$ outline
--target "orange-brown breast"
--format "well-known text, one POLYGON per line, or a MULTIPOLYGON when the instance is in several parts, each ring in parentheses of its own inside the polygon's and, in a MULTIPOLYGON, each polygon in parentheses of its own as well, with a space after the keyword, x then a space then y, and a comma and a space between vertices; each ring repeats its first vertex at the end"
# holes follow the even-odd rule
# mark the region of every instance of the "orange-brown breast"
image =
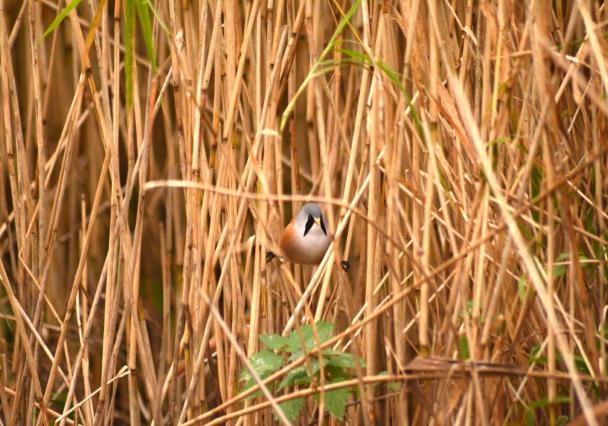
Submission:
POLYGON ((292 225, 293 221, 286 228, 281 236, 279 244, 284 256, 289 260, 295 263, 304 264, 319 264, 323 258, 324 252, 314 253, 305 246, 303 236, 299 236, 292 225))

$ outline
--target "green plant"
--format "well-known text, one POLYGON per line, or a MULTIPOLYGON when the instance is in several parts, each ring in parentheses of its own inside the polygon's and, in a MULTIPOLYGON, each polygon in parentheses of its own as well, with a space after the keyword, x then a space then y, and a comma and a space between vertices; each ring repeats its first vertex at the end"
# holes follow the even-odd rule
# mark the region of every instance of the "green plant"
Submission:
MULTIPOLYGON (((125 71, 126 103, 129 110, 132 105, 133 91, 133 69, 135 62, 135 44, 134 46, 136 24, 135 20, 136 14, 139 19, 141 32, 152 71, 156 73, 157 67, 156 55, 154 43, 153 27, 149 10, 151 9, 156 17, 155 9, 147 0, 125 0, 124 5, 124 35, 125 59, 125 71)), ((63 8, 44 32, 42 37, 44 38, 56 30, 63 21, 83 0, 72 0, 63 8)), ((107 3, 105 1, 100 3, 96 16, 100 16, 107 3)), ((96 31, 99 21, 97 24, 91 26, 91 35, 96 31)), ((165 30, 165 25, 161 21, 161 26, 165 30)))
MULTIPOLYGON (((352 372, 358 361, 360 366, 364 366, 363 361, 350 354, 326 348, 319 353, 310 354, 310 350, 332 338, 334 324, 323 322, 318 322, 313 326, 305 325, 285 336, 270 334, 261 335, 260 339, 266 348, 252 355, 249 360, 256 373, 263 379, 268 377, 280 369, 287 363, 305 356, 308 357, 306 364, 289 371, 275 389, 275 392, 289 393, 297 387, 308 387, 324 383, 329 385, 354 378, 352 372)), ((353 393, 354 389, 350 387, 345 387, 324 392, 323 396, 326 409, 332 417, 343 420, 349 396, 353 393)), ((304 405, 304 397, 299 397, 279 404, 290 421, 295 421, 304 405)), ((243 370, 240 376, 243 391, 255 386, 255 380, 249 370, 243 370)), ((322 394, 318 393, 313 396, 316 401, 320 400, 322 394)), ((249 398, 254 398, 260 396, 262 392, 256 392, 249 398)))

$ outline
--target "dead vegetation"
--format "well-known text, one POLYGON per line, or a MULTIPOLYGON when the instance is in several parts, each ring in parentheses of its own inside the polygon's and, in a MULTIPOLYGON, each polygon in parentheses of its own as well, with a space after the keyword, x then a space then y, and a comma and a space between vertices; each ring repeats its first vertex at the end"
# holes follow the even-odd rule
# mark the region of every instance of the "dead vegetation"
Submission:
POLYGON ((123 0, 0 0, 0 352, 0 415, 4 424, 271 424, 288 419, 280 402, 304 396, 306 403, 294 424, 338 424, 323 411, 331 401, 312 397, 348 386, 357 390, 347 401, 345 417, 349 424, 562 424, 570 419, 599 425, 606 410, 607 219, 608 11, 604 1, 314 0, 123 0), (261 396, 246 400, 238 380, 248 358, 261 349, 260 334, 282 334, 319 320, 335 324, 335 335, 325 346, 363 358, 346 383, 313 383, 282 394, 276 384, 291 371, 321 356, 317 350, 290 363, 267 378, 261 396), (316 200, 324 207, 335 240, 318 269, 265 259, 267 250, 276 251, 281 228, 305 200, 316 200), (350 272, 339 268, 342 259, 350 260, 350 272))

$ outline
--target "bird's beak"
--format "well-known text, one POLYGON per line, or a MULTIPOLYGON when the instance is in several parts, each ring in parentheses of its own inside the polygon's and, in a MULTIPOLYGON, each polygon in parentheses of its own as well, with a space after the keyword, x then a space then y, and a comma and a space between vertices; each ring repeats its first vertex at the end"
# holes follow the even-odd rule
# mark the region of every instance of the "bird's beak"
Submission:
POLYGON ((320 226, 320 218, 314 218, 315 223, 319 226, 320 226))

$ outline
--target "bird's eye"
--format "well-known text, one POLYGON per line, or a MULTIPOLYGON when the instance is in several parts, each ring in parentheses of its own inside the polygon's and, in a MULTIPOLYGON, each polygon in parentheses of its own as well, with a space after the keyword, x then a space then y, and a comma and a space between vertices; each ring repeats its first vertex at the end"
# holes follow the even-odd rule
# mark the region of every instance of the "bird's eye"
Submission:
POLYGON ((305 225, 304 236, 308 235, 307 234, 311 229, 315 222, 313 217, 311 216, 313 215, 308 215, 308 217, 305 225))
POLYGON ((327 232, 323 219, 322 215, 320 218, 320 226, 324 234, 327 236, 327 232))

